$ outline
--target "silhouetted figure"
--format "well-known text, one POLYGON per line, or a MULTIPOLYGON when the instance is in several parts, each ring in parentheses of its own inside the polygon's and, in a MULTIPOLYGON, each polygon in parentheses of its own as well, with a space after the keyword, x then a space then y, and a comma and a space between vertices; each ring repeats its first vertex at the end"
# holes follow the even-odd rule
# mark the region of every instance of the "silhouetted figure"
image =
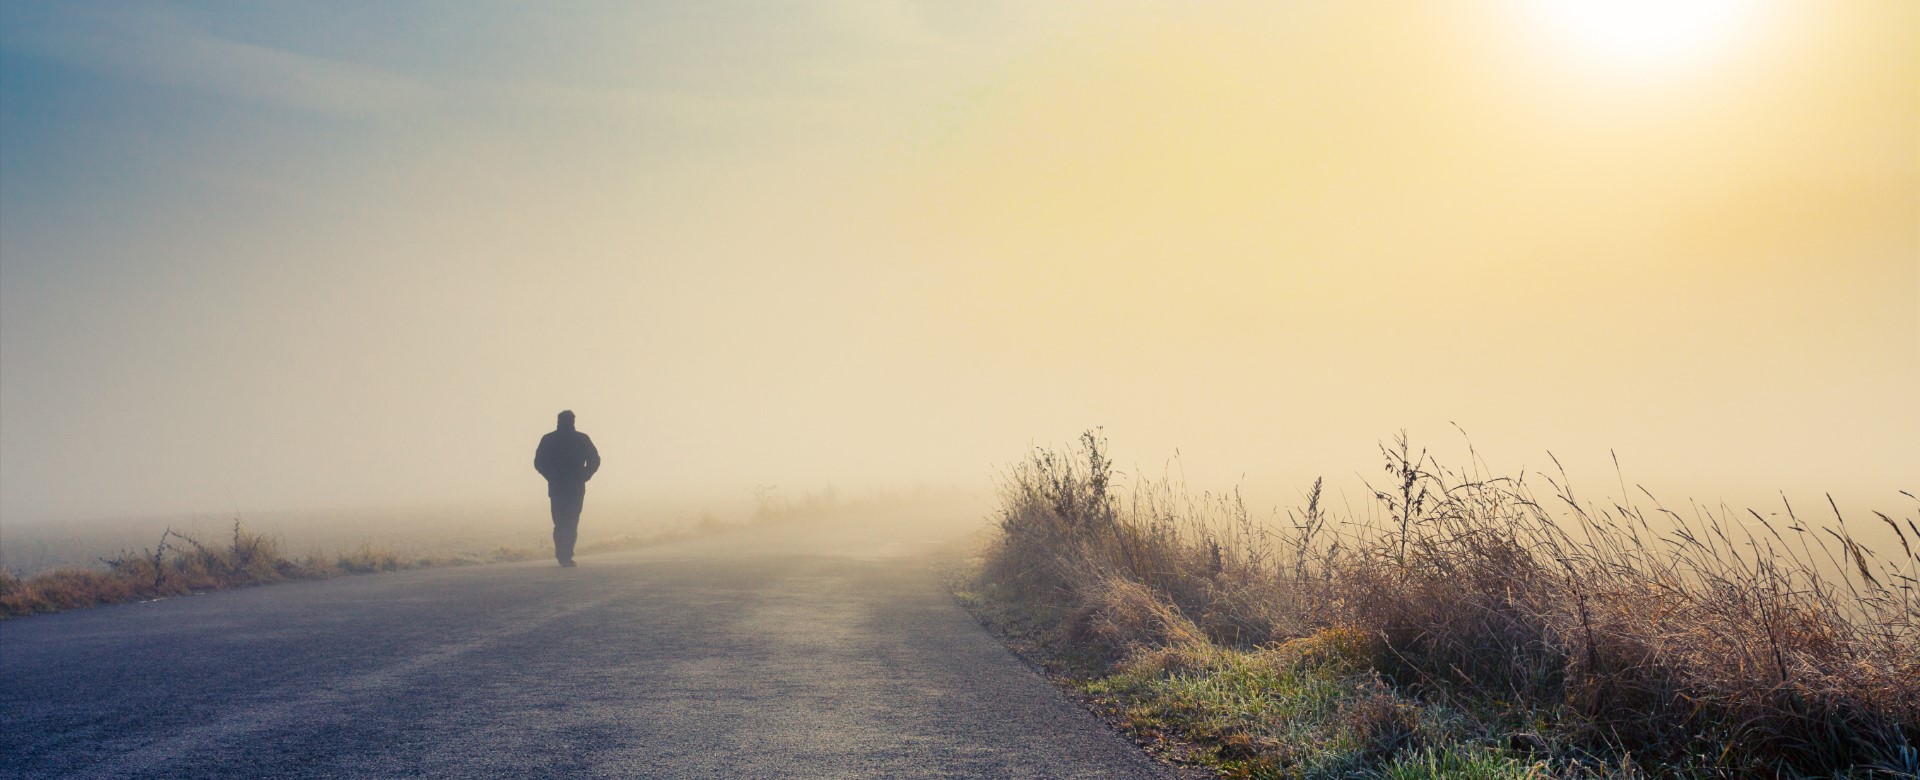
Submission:
POLYGON ((589 436, 574 429, 575 415, 569 410, 559 412, 557 429, 543 436, 538 446, 534 462, 535 469, 548 480, 556 558, 563 567, 572 567, 578 524, 583 505, 585 484, 600 467, 600 457, 589 436))

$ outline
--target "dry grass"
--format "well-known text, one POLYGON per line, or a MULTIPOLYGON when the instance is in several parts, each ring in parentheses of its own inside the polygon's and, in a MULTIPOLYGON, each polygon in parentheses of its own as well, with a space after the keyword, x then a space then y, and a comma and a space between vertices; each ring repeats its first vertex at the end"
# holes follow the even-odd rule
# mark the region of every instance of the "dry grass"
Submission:
POLYGON ((325 575, 317 560, 294 561, 282 555, 274 539, 250 532, 236 520, 228 544, 211 548, 195 539, 169 530, 162 535, 156 545, 138 553, 123 552, 117 557, 102 560, 106 570, 61 569, 21 579, 0 570, 0 617, 11 617, 149 599, 195 592, 325 575))
MULTIPOLYGON (((213 547, 170 529, 163 532, 156 546, 101 559, 104 569, 59 569, 22 578, 0 568, 0 619, 284 581, 429 568, 546 559, 553 555, 550 547, 501 547, 481 553, 409 555, 369 544, 332 556, 310 554, 296 558, 282 554, 276 539, 249 531, 236 519, 229 543, 213 547)), ((737 528, 710 518, 694 528, 644 536, 630 534, 581 546, 576 552, 585 555, 638 548, 737 528)))
MULTIPOLYGON (((0 619, 282 581, 429 568, 549 559, 553 553, 550 545, 502 546, 479 552, 405 552, 369 543, 334 555, 306 554, 296 558, 283 554, 275 538, 249 531, 236 519, 230 544, 212 547, 168 527, 153 547, 99 559, 105 569, 62 568, 21 577, 0 567, 0 619)), ((857 511, 899 508, 922 505, 939 494, 923 487, 905 495, 880 490, 863 496, 845 496, 830 488, 788 499, 770 485, 756 491, 756 510, 747 522, 729 522, 709 512, 681 527, 649 534, 631 533, 581 544, 575 554, 583 556, 631 549, 735 531, 757 525, 805 521, 857 511)))
MULTIPOLYGON (((1787 507, 1780 515, 1703 511, 1687 517, 1658 505, 1581 502, 1558 474, 1542 496, 1523 480, 1444 470, 1401 438, 1383 452, 1389 484, 1375 491, 1376 512, 1364 517, 1331 517, 1321 506, 1317 482, 1305 506, 1264 523, 1251 519, 1237 495, 1193 495, 1168 482, 1135 483, 1121 494, 1102 439, 1089 432, 1073 452, 1038 451, 1003 477, 999 539, 982 564, 982 587, 1045 608, 1068 643, 1096 652, 1115 671, 1135 676, 1169 655, 1204 656, 1214 648, 1239 653, 1235 665, 1307 637, 1362 636, 1369 642, 1344 648, 1393 692, 1371 706, 1383 713, 1410 702, 1450 711, 1456 755, 1408 739, 1373 764, 1441 765, 1477 750, 1542 752, 1561 775, 1784 776, 1913 776, 1920 761, 1920 595, 1915 591, 1920 530, 1911 519, 1875 518, 1892 527, 1901 549, 1875 552, 1859 542, 1835 509, 1830 527, 1815 526, 1787 507)), ((1256 746, 1270 738, 1254 730, 1235 738, 1256 746)))

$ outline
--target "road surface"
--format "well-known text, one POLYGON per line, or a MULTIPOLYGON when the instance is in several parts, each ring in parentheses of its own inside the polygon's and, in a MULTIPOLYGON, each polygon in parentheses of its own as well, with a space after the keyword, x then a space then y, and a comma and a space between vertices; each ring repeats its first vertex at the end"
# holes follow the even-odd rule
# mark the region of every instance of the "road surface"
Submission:
POLYGON ((31 778, 544 778, 1165 778, 1164 771, 1004 650, 947 597, 929 552, 954 536, 952 526, 870 522, 862 524, 795 524, 582 559, 575 570, 544 562, 418 571, 268 586, 0 622, 0 776, 31 778))

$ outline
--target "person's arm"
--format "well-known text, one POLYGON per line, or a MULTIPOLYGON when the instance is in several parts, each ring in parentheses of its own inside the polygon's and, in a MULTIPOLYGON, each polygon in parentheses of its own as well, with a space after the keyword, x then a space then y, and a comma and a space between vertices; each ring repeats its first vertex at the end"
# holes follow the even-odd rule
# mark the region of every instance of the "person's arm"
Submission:
POLYGON ((550 480, 549 467, 550 456, 548 438, 544 436, 537 448, 533 464, 536 471, 550 480))
POLYGON ((582 433, 581 438, 585 446, 586 458, 583 474, 583 481, 590 480, 601 464, 601 459, 596 447, 588 436, 582 433))

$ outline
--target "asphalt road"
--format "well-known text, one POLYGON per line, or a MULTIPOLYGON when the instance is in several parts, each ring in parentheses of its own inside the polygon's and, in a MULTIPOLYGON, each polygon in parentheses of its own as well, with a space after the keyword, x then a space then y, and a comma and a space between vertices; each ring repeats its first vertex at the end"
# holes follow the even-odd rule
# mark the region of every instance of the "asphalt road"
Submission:
POLYGON ((1003 649, 946 595, 929 551, 954 536, 951 526, 894 522, 779 527, 583 559, 575 570, 539 563, 430 570, 277 585, 0 622, 0 776, 34 778, 638 777, 670 778, 1165 778, 1160 768, 1003 649))

